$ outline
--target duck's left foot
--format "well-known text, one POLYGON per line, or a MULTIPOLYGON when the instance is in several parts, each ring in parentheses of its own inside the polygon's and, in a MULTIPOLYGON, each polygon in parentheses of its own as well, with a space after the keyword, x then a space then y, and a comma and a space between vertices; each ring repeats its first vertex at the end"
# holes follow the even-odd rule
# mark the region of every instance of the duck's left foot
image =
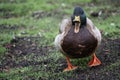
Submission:
POLYGON ((89 67, 97 66, 101 64, 101 61, 97 58, 95 54, 93 54, 93 58, 92 59, 88 64, 89 67))
POLYGON ((70 61, 69 57, 66 57, 67 63, 68 65, 69 66, 62 71, 66 72, 64 71, 69 71, 74 70, 78 68, 77 66, 73 66, 70 61))
POLYGON ((74 70, 78 68, 77 66, 69 66, 63 70, 63 72, 70 71, 74 70))

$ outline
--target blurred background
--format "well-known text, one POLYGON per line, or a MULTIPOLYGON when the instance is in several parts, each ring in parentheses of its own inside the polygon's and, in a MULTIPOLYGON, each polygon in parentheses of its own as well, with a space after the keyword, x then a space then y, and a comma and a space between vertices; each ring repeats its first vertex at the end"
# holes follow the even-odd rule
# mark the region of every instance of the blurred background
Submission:
POLYGON ((98 80, 102 79, 111 80, 115 80, 120 79, 120 74, 118 74, 119 72, 120 67, 116 67, 120 65, 120 58, 119 54, 120 46, 120 0, 0 0, 0 79, 5 80, 10 80, 8 79, 15 80, 77 80, 81 79, 86 80, 90 79, 91 80, 98 80), (73 12, 74 7, 78 6, 81 6, 84 10, 86 14, 100 30, 102 34, 103 40, 103 41, 102 45, 98 51, 98 53, 105 53, 103 54, 98 54, 98 57, 103 57, 99 59, 101 59, 104 61, 103 65, 97 69, 95 68, 90 69, 86 67, 87 62, 89 61, 90 57, 88 58, 77 60, 72 60, 73 64, 83 67, 78 70, 72 72, 64 73, 62 72, 63 68, 67 66, 66 63, 65 59, 60 52, 56 51, 56 50, 53 43, 56 35, 58 34, 59 30, 59 25, 62 19, 66 18, 70 18, 73 12), (112 52, 117 54, 109 54, 107 53, 111 53, 110 49, 112 52), (113 72, 116 70, 116 73, 113 72), (113 46, 115 47, 110 47, 113 46))

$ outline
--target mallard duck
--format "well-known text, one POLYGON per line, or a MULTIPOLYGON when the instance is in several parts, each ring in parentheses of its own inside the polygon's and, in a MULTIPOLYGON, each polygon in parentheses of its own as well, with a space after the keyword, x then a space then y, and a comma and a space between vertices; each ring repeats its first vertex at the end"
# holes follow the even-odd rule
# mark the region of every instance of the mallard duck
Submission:
POLYGON ((73 66, 70 61, 70 57, 72 59, 88 57, 88 56, 92 56, 92 58, 88 64, 89 67, 96 66, 100 65, 101 63, 101 62, 96 56, 95 52, 98 46, 101 42, 101 34, 99 30, 95 27, 93 23, 90 19, 86 17, 85 13, 81 7, 75 7, 73 13, 73 14, 70 19, 63 19, 60 25, 59 29, 59 33, 56 37, 54 43, 55 41, 55 45, 57 49, 61 51, 62 54, 66 56, 66 60, 67 60, 68 67, 64 69, 64 71, 68 71, 73 70, 77 68, 77 66, 73 66))

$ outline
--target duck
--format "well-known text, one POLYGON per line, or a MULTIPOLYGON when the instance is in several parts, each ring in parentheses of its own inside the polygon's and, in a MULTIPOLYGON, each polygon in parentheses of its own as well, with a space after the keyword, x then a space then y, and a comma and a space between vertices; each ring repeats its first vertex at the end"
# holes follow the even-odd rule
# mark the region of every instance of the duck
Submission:
POLYGON ((74 8, 72 16, 69 18, 67 18, 63 19, 59 27, 59 34, 55 37, 55 41, 54 42, 55 46, 66 58, 67 64, 67 68, 66 68, 62 71, 70 71, 75 69, 79 67, 77 66, 73 66, 71 62, 70 63, 70 59, 75 59, 82 58, 90 56, 92 56, 91 60, 88 62, 88 66, 91 67, 97 66, 101 64, 101 61, 97 58, 96 53, 96 51, 101 42, 101 38, 102 39, 100 31, 86 15, 84 11, 81 7, 78 6, 74 8))

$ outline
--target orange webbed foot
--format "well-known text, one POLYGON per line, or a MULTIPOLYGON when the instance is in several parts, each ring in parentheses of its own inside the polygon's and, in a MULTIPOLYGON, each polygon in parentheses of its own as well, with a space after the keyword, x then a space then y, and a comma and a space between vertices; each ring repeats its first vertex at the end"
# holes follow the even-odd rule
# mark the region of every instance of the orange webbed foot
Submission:
POLYGON ((92 59, 88 64, 89 67, 97 66, 101 64, 101 61, 97 58, 95 54, 93 54, 93 58, 92 59))
POLYGON ((78 68, 77 66, 70 66, 72 67, 68 67, 63 70, 63 72, 70 71, 74 70, 78 68))
POLYGON ((66 58, 68 66, 68 67, 63 70, 65 73, 65 71, 69 71, 74 70, 78 68, 77 66, 73 66, 70 62, 70 60, 67 56, 66 58))

